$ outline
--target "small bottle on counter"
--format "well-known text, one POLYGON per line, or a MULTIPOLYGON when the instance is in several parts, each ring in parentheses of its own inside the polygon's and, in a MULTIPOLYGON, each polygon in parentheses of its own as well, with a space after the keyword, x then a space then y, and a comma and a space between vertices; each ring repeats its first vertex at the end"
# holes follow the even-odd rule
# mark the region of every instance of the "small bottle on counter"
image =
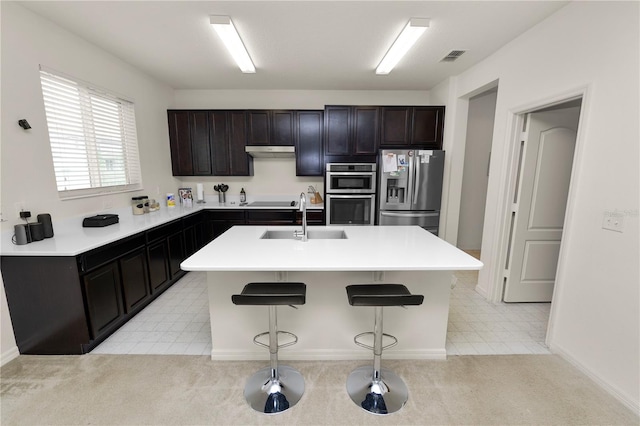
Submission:
POLYGON ((240 192, 240 203, 246 203, 246 193, 243 187, 240 192))

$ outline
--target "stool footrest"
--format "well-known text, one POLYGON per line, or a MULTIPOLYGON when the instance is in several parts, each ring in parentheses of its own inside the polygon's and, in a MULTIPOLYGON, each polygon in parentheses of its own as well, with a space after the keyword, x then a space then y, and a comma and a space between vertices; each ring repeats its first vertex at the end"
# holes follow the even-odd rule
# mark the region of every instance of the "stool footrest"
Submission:
MULTIPOLYGON (((278 345, 278 349, 286 347, 291 346, 297 343, 298 339, 297 335, 286 331, 277 331, 278 336, 279 334, 287 335, 294 338, 294 340, 290 342, 284 344, 278 345)), ((259 338, 266 335, 267 337, 270 333, 267 331, 254 336, 253 341, 256 345, 264 347, 269 349, 269 344, 258 341, 259 338)))
MULTIPOLYGON (((364 332, 359 334, 354 337, 354 343, 357 345, 370 350, 374 350, 374 347, 361 342, 358 339, 366 335, 374 335, 374 332, 364 332)), ((394 336, 386 333, 382 333, 383 337, 387 337, 392 339, 393 341, 386 345, 382 346, 382 350, 387 349, 397 345, 398 339, 394 336)))

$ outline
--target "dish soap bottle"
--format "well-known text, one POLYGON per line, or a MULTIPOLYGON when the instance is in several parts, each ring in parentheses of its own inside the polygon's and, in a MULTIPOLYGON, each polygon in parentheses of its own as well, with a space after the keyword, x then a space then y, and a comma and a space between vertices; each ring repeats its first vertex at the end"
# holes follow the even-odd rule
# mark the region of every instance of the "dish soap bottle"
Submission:
POLYGON ((242 204, 246 204, 246 194, 244 188, 242 188, 240 192, 240 203, 242 204))

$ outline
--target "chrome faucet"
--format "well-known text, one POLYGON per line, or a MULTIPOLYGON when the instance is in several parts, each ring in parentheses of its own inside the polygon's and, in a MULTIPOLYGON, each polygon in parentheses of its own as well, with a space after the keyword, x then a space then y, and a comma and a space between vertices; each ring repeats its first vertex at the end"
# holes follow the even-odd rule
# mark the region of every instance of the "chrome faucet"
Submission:
POLYGON ((306 195, 303 191, 300 195, 300 204, 299 209, 302 213, 302 231, 294 231, 294 235, 297 239, 297 237, 301 237, 301 241, 305 242, 308 241, 307 230, 306 204, 306 195))

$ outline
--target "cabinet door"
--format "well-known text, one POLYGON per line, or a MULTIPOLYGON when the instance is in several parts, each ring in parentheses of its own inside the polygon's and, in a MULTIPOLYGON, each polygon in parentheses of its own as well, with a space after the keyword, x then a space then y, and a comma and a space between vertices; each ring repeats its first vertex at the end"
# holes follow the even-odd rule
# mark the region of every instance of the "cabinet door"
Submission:
POLYGON ((175 176, 193 175, 193 161, 191 141, 190 136, 189 115, 189 111, 168 111, 168 119, 170 146, 172 166, 172 174, 175 176))
POLYGON ((180 263, 185 259, 185 253, 183 240, 183 236, 182 232, 178 232, 171 235, 167 238, 168 249, 169 259, 169 265, 170 277, 172 278, 181 271, 180 267, 180 263))
POLYGON ((323 143, 323 111, 296 111, 296 176, 323 176, 324 170, 323 143))
POLYGON ((212 175, 211 148, 209 130, 208 113, 205 111, 193 111, 189 113, 190 123, 191 148, 193 160, 193 175, 212 175))
POLYGON ((244 112, 240 111, 231 111, 228 113, 229 139, 229 151, 228 162, 230 165, 230 175, 235 176, 249 176, 253 174, 253 159, 246 153, 245 148, 247 144, 245 122, 244 112))
POLYGON ((426 148, 435 149, 442 149, 444 117, 444 106, 432 106, 428 107, 414 107, 411 145, 420 145, 426 148))
POLYGON ((381 137, 380 145, 383 147, 386 146, 408 146, 410 143, 411 118, 412 108, 410 107, 382 107, 382 114, 381 137))
POLYGON ((118 262, 112 262, 84 276, 84 286, 91 333, 92 338, 94 339, 117 323, 124 313, 121 295, 121 284, 118 266, 118 262))
POLYGON ((209 114, 209 122, 211 130, 210 136, 211 140, 211 146, 213 158, 212 160, 213 166, 213 175, 226 176, 231 174, 231 166, 228 160, 229 158, 229 148, 227 122, 227 111, 211 111, 209 114))
POLYGON ((350 107, 346 106, 327 106, 324 111, 325 127, 325 155, 331 156, 350 155, 350 148, 349 144, 350 138, 350 107))
POLYGON ((379 107, 367 107, 357 106, 352 109, 353 115, 352 122, 353 131, 352 135, 353 141, 353 154, 376 155, 379 144, 379 107))
POLYGON ((271 123, 271 110, 251 110, 246 112, 247 143, 249 145, 270 145, 271 123))
POLYGON ((224 211, 216 210, 208 210, 206 213, 206 234, 208 238, 208 242, 216 238, 234 225, 245 225, 245 210, 228 210, 224 211))
POLYGON ((167 246, 166 241, 163 240, 149 246, 147 251, 149 268, 149 276, 151 288, 151 291, 154 292, 169 281, 168 268, 168 263, 167 246))
POLYGON ((196 229, 196 225, 185 228, 183 232, 184 244, 185 257, 189 257, 199 249, 197 239, 196 229))
POLYGON ((295 115, 294 111, 282 110, 271 110, 272 118, 271 137, 270 144, 273 145, 294 146, 294 131, 295 115))
POLYGON ((147 263, 145 250, 143 248, 119 259, 119 264, 122 277, 122 285, 124 293, 124 302, 126 313, 130 313, 138 306, 145 302, 150 295, 150 290, 148 282, 147 263))

